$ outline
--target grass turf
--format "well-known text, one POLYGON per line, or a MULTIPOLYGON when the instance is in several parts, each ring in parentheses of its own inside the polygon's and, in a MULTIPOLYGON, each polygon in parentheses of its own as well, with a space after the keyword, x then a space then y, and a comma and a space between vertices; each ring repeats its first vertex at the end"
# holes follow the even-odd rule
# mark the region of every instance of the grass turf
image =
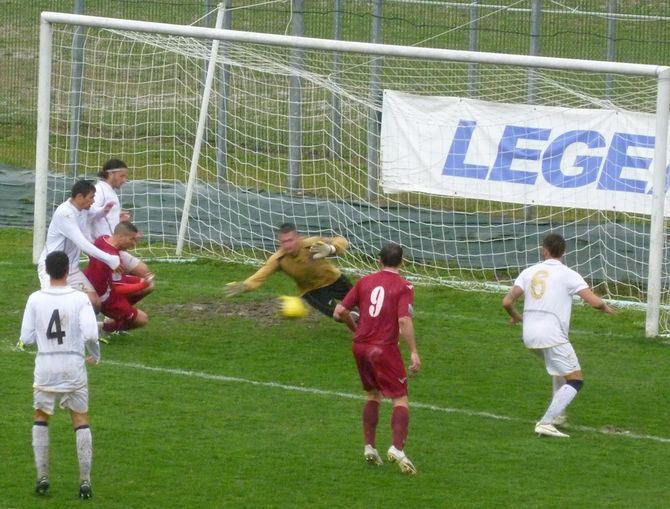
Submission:
MULTIPOLYGON (((92 506, 104 508, 175 507, 377 507, 399 505, 424 508, 511 507, 664 507, 670 437, 666 426, 670 377, 666 367, 667 343, 643 338, 643 314, 627 309, 614 318, 577 305, 573 314, 572 338, 585 374, 585 388, 570 408, 570 440, 540 439, 533 435, 533 422, 543 413, 550 394, 550 381, 541 363, 523 349, 519 329, 509 328, 498 294, 470 293, 441 287, 419 286, 416 290, 416 331, 424 370, 410 380, 411 420, 407 452, 420 472, 413 478, 402 476, 392 463, 376 469, 363 462, 360 418, 362 395, 350 352, 348 333, 343 326, 313 314, 303 320, 284 320, 275 315, 275 296, 295 292, 289 280, 279 274, 258 290, 231 301, 223 297, 223 283, 242 278, 251 271, 250 267, 206 262, 188 264, 151 264, 157 276, 157 291, 140 306, 152 317, 149 326, 103 346, 103 363, 89 369, 94 453, 92 506)), ((0 229, 0 272, 6 290, 0 297, 0 370, 4 373, 3 432, 0 436, 0 507, 70 507, 77 502, 78 481, 73 435, 67 414, 59 411, 51 422, 51 491, 44 501, 33 494, 35 476, 30 440, 33 355, 11 351, 18 336, 24 301, 38 283, 30 258, 30 232, 0 229)), ((390 404, 382 405, 377 447, 384 452, 390 441, 390 404)))

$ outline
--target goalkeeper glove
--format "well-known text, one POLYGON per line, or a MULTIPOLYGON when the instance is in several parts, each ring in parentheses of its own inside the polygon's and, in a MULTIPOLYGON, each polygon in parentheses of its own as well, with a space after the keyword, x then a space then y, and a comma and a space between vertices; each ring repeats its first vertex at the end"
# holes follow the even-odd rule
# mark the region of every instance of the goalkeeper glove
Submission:
POLYGON ((334 255, 336 252, 336 247, 322 241, 318 241, 310 247, 310 251, 312 258, 316 260, 319 259, 334 255))
POLYGON ((231 282, 226 284, 224 291, 227 297, 234 297, 238 296, 247 291, 246 285, 242 282, 231 282))

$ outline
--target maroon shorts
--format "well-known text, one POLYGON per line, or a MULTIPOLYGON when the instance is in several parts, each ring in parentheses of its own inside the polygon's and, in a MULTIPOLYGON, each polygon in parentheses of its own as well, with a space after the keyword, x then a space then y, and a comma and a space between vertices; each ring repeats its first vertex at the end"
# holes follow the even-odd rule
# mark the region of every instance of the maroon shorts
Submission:
POLYGON ((407 395, 407 375, 398 344, 382 345, 363 343, 353 343, 352 350, 364 390, 368 391, 376 388, 385 396, 389 398, 397 398, 407 395))
POLYGON ((132 322, 138 316, 138 310, 134 308, 128 299, 128 296, 118 294, 112 291, 107 299, 101 304, 101 312, 106 316, 115 320, 125 322, 132 322))

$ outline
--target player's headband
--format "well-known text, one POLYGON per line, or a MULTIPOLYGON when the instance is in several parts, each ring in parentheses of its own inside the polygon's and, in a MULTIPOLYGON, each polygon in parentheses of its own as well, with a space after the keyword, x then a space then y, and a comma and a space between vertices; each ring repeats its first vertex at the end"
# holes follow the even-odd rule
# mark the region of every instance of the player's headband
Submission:
POLYGON ((124 167, 119 167, 121 168, 117 168, 105 170, 107 173, 111 173, 120 171, 124 170, 128 170, 128 168, 124 167))

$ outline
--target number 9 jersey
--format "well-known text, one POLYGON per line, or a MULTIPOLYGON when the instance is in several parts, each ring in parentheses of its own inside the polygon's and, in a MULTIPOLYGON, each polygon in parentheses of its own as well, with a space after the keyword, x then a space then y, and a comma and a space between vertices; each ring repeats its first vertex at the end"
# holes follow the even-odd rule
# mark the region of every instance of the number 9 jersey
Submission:
POLYGON ((395 271, 383 268, 381 271, 367 275, 359 279, 343 300, 341 304, 348 310, 358 306, 360 315, 354 337, 354 343, 387 344, 397 344, 399 340, 399 318, 412 316, 414 295, 413 286, 395 271))
POLYGON ((100 357, 96 316, 89 299, 86 294, 70 287, 53 286, 31 294, 27 301, 22 323, 20 340, 27 345, 37 343, 37 354, 35 363, 34 384, 35 389, 53 392, 69 392, 87 385, 87 375, 85 363, 86 351, 98 361, 100 357))

